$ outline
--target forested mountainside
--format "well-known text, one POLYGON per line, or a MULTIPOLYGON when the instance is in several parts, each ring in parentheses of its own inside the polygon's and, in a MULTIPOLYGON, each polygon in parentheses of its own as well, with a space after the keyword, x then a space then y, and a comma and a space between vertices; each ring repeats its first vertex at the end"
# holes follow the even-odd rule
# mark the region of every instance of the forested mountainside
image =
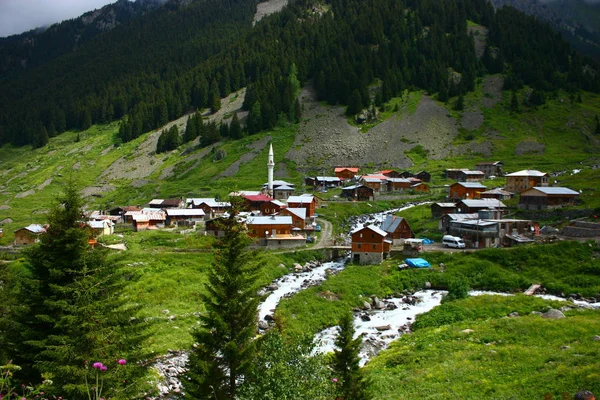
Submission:
POLYGON ((540 20, 550 23, 576 49, 583 53, 593 57, 597 60, 600 60, 600 3, 583 0, 557 0, 547 1, 525 0, 492 0, 492 4, 496 7, 511 6, 518 9, 526 14, 534 16, 540 20))
POLYGON ((87 12, 79 17, 63 21, 52 25, 46 28, 39 28, 0 39, 0 72, 4 78, 21 70, 32 68, 46 63, 59 56, 73 51, 77 51, 80 46, 94 37, 127 22, 133 18, 139 17, 165 3, 168 0, 119 0, 114 3, 105 6, 99 9, 87 12))
POLYGON ((507 74, 505 89, 516 89, 528 84, 537 93, 565 89, 571 92, 600 90, 600 74, 594 62, 577 54, 548 26, 510 7, 494 10, 491 4, 481 0, 368 0, 332 0, 328 1, 298 0, 279 13, 262 20, 253 27, 252 20, 256 7, 254 0, 210 0, 172 1, 140 18, 133 19, 87 41, 77 49, 36 67, 5 78, 0 83, 0 144, 44 146, 49 137, 70 129, 85 129, 91 125, 126 117, 120 139, 126 142, 195 108, 218 107, 217 99, 243 87, 248 87, 244 107, 249 110, 247 130, 251 133, 272 127, 280 117, 295 118, 296 105, 293 96, 297 87, 312 78, 319 97, 331 103, 347 104, 351 113, 374 102, 385 101, 408 87, 437 93, 440 100, 472 90, 477 76, 500 72, 507 74), (481 57, 475 52, 474 37, 467 27, 474 22, 489 30, 481 57))

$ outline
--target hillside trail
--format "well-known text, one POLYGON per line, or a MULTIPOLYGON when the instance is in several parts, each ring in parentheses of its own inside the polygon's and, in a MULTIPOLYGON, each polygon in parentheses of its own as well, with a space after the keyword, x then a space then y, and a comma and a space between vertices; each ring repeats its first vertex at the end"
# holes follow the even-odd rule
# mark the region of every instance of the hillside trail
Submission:
POLYGON ((316 244, 312 249, 319 249, 329 247, 333 245, 333 228, 332 224, 328 221, 321 218, 320 217, 319 221, 322 228, 320 235, 316 244))

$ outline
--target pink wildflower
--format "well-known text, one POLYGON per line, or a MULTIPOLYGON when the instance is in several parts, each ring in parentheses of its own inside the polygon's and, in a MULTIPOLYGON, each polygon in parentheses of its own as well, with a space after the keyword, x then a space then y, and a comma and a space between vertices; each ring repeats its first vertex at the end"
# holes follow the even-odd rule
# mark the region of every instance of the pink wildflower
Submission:
POLYGON ((337 384, 338 380, 337 378, 333 378, 332 380, 335 384, 336 382, 337 384))
POLYGON ((118 362, 118 364, 123 365, 124 365, 128 362, 124 359, 119 359, 118 362))
POLYGON ((107 368, 105 365, 101 365, 100 370, 104 371, 108 369, 107 368))
POLYGON ((98 369, 102 369, 100 368, 104 365, 100 362, 96 362, 92 364, 93 368, 98 369))

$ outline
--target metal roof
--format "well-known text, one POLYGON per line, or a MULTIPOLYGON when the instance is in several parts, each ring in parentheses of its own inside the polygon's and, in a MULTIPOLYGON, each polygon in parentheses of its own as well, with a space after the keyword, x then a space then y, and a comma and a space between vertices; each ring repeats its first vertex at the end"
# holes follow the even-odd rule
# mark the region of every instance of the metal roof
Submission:
POLYGON ((447 208, 452 208, 456 207, 456 204, 454 203, 444 203, 441 202, 437 203, 433 203, 438 206, 444 208, 449 207, 447 208))
POLYGON ((342 180, 338 177, 322 176, 316 176, 315 179, 319 181, 330 182, 339 182, 342 180))
POLYGON ((459 220, 476 219, 479 217, 479 213, 449 213, 451 214, 446 214, 449 219, 457 221, 459 220))
POLYGON ((533 189, 537 190, 545 194, 552 195, 560 194, 567 195, 579 195, 580 193, 571 189, 564 187, 533 187, 533 189))
POLYGON ((468 175, 484 175, 484 172, 475 170, 465 170, 467 171, 462 171, 463 174, 468 175))
POLYGON ((460 185, 466 188, 477 188, 486 189, 486 186, 478 182, 458 182, 454 184, 456 184, 460 185))
POLYGON ((166 209, 166 214, 169 216, 204 216, 205 212, 201 209, 166 209))
POLYGON ((395 232, 396 230, 399 226, 404 218, 397 216, 392 215, 388 215, 381 225, 381 229, 386 232, 391 233, 395 232))
POLYGON ((287 208, 286 210, 293 214, 302 219, 306 219, 306 215, 307 209, 305 208, 287 208))
POLYGON ((248 225, 292 225, 292 216, 257 216, 255 217, 248 217, 247 221, 246 221, 248 225))
POLYGON ((502 208, 506 208, 506 205, 499 200, 495 199, 466 199, 459 202, 469 207, 487 207, 502 208))
POLYGON ((298 203, 307 204, 312 202, 314 198, 312 195, 298 195, 294 196, 289 196, 287 200, 287 204, 294 203, 298 203))
POLYGON ((505 176, 514 177, 523 176, 527 176, 540 177, 547 176, 547 173, 542 172, 537 170, 522 170, 512 173, 508 174, 505 176))
POLYGON ((334 172, 340 172, 346 170, 353 172, 358 172, 359 170, 359 168, 357 167, 335 167, 334 172))
POLYGON ((370 225, 359 228, 357 228, 350 233, 353 234, 361 230, 365 229, 369 229, 373 231, 381 236, 387 236, 387 232, 384 231, 378 227, 374 225, 370 225))
POLYGON ((412 181, 408 179, 404 178, 387 178, 388 183, 389 182, 398 183, 411 183, 412 181))
POLYGON ((274 187, 273 191, 291 191, 295 190, 294 188, 286 185, 282 185, 280 186, 274 187))
POLYGON ((45 228, 42 225, 38 224, 31 224, 28 226, 20 229, 18 230, 24 229, 29 231, 30 232, 37 234, 45 232, 45 228))

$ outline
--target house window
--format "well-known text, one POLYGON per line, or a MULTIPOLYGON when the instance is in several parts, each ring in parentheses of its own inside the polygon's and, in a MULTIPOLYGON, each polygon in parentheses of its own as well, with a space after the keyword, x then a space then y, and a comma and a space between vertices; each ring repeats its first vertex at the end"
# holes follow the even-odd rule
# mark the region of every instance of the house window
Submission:
POLYGON ((360 235, 360 238, 364 237, 363 236, 362 232, 360 235))
POLYGON ((361 244, 358 244, 357 247, 359 249, 361 249, 361 244))
POLYGON ((375 243, 373 246, 373 250, 376 250, 377 249, 377 245, 375 243))

